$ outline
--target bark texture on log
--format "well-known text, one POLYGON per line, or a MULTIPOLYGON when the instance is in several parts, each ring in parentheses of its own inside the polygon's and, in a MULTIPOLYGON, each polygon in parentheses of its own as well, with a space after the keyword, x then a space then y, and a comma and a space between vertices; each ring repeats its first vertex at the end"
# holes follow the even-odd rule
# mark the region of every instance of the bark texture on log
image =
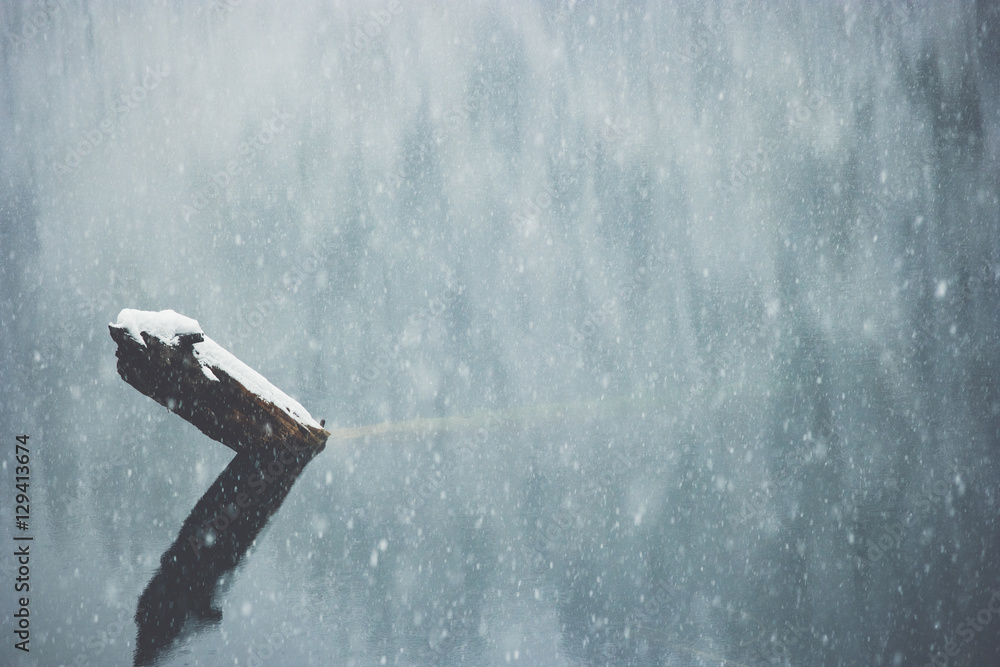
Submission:
MULTIPOLYGON (((200 332, 188 328, 165 336, 162 328, 148 327, 153 331, 141 330, 134 324, 142 318, 127 321, 126 314, 146 316, 148 321, 160 314, 123 310, 117 324, 109 325, 111 337, 117 344, 118 372, 127 383, 191 423, 207 436, 224 444, 238 453, 276 451, 287 439, 321 450, 330 434, 312 419, 303 408, 200 332)), ((178 318, 172 311, 162 311, 178 318)))

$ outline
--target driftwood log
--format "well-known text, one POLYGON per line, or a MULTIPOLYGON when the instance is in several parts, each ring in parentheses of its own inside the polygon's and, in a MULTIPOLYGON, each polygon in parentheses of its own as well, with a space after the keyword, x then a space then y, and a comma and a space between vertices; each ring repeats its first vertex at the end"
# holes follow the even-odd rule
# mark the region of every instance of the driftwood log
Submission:
POLYGON ((117 343, 118 373, 130 385, 191 423, 207 436, 224 444, 238 453, 250 452, 263 453, 277 451, 287 443, 322 450, 330 433, 317 423, 301 405, 272 385, 259 374, 206 336, 196 321, 171 311, 151 312, 126 309, 119 314, 118 322, 109 325, 111 337, 117 343))
POLYGON ((124 309, 109 327, 112 339, 117 343, 118 372, 127 383, 194 425, 206 435, 232 448, 237 454, 192 510, 173 545, 161 557, 160 567, 140 597, 135 616, 137 631, 133 665, 154 665, 185 636, 221 621, 222 610, 211 606, 218 593, 218 582, 233 572, 270 518, 277 512, 305 465, 323 449, 330 434, 299 404, 205 335, 196 321, 171 311, 152 312, 124 309))

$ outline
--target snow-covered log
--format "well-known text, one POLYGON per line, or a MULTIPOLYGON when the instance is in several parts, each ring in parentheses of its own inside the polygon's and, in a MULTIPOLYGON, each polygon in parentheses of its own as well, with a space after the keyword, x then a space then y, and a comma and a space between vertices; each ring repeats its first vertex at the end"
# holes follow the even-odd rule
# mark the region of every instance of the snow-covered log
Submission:
POLYGON ((125 309, 120 312, 117 322, 109 325, 111 337, 117 344, 118 372, 127 383, 193 424, 207 436, 224 444, 238 453, 275 450, 288 441, 321 449, 330 435, 299 403, 275 387, 262 376, 205 335, 197 321, 170 310, 154 312, 125 309))

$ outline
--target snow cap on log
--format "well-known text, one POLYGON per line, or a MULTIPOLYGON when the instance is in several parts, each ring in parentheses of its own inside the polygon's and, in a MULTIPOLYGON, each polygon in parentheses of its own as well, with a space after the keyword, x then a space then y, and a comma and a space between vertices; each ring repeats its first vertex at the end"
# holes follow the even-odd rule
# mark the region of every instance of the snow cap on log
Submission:
POLYGON ((278 447, 290 438, 321 447, 329 435, 304 407, 240 360, 206 336, 197 321, 170 310, 155 312, 125 309, 120 312, 117 322, 109 325, 111 335, 118 345, 118 370, 123 379, 140 391, 191 422, 207 435, 239 452, 264 446, 278 447))
POLYGON ((146 345, 140 333, 145 332, 167 345, 174 345, 182 339, 199 339, 205 335, 197 321, 179 314, 172 310, 167 310, 156 312, 131 309, 124 309, 119 313, 117 322, 113 326, 125 329, 133 339, 142 345, 146 345))

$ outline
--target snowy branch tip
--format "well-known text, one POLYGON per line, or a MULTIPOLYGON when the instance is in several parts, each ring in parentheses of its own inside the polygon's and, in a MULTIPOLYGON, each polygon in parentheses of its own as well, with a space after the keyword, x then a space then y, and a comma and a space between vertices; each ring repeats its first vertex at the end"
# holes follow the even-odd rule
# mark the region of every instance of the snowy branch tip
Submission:
POLYGON ((192 354, 202 374, 211 381, 218 382, 220 371, 263 402, 271 404, 299 423, 318 430, 322 428, 302 405, 273 385, 267 379, 205 335, 198 321, 169 310, 156 312, 131 309, 124 309, 119 313, 117 322, 109 325, 114 329, 124 332, 140 346, 146 348, 146 340, 156 339, 164 346, 176 349, 181 343, 191 345, 191 350, 182 354, 192 354))
POLYGON ((132 338, 141 345, 145 347, 145 342, 141 335, 142 331, 160 340, 163 344, 172 346, 177 344, 183 337, 191 337, 197 339, 197 335, 203 336, 204 332, 197 321, 179 314, 172 310, 165 310, 157 312, 128 309, 124 309, 119 312, 117 322, 111 325, 117 328, 126 330, 132 338))

